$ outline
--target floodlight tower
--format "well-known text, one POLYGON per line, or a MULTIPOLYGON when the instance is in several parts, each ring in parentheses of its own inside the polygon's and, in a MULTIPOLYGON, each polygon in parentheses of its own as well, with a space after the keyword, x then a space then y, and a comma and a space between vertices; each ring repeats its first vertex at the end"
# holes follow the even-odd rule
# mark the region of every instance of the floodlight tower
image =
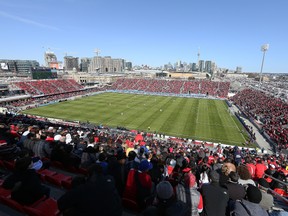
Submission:
POLYGON ((198 46, 198 54, 197 52, 198 60, 198 65, 197 63, 198 67, 198 71, 199 70, 200 64, 199 65, 200 57, 200 48, 198 46))
POLYGON ((100 51, 97 47, 94 51, 94 52, 96 55, 96 66, 97 64, 96 71, 98 72, 100 70, 99 59, 99 55, 101 51, 101 49, 100 51))
POLYGON ((265 44, 261 46, 261 50, 263 53, 262 61, 261 66, 260 74, 259 83, 259 87, 260 87, 262 80, 262 72, 265 58, 265 54, 266 52, 269 48, 269 44, 265 44))
POLYGON ((94 50, 94 52, 98 58, 99 53, 100 55, 101 50, 99 50, 98 48, 94 50))

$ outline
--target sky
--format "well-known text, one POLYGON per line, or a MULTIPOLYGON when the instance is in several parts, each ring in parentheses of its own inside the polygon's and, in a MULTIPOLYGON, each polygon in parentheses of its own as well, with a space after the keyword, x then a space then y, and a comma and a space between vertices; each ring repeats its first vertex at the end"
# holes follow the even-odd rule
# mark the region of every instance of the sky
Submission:
POLYGON ((44 64, 44 53, 48 48, 55 53, 60 62, 66 54, 81 58, 95 56, 94 49, 100 49, 100 56, 110 56, 114 58, 122 58, 137 65, 161 66, 168 63, 174 63, 180 60, 187 63, 198 62, 197 54, 200 49, 200 59, 214 61, 218 67, 235 70, 237 66, 242 67, 243 72, 260 72, 263 54, 260 47, 264 44, 269 44, 269 48, 265 55, 263 73, 288 73, 288 12, 288 0, 282 0, 273 1, 267 0, 117 0, 0 0, 0 24, 1 28, 0 37, 0 59, 23 59, 36 60, 44 64))

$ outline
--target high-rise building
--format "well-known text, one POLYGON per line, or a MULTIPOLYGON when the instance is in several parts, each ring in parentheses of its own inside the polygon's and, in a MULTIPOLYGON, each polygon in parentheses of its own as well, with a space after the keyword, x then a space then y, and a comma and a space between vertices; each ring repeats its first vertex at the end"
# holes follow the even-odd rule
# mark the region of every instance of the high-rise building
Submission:
POLYGON ((88 68, 91 61, 91 58, 81 58, 80 69, 81 72, 88 72, 88 68))
POLYGON ((101 56, 96 56, 94 57, 93 57, 89 65, 88 72, 93 72, 108 73, 119 72, 123 72, 124 68, 124 60, 122 59, 112 59, 111 56, 99 57, 101 56))
POLYGON ((64 59, 64 65, 66 72, 67 70, 69 71, 74 70, 79 71, 79 58, 77 57, 69 56, 65 56, 64 59))
POLYGON ((132 62, 125 62, 125 69, 129 71, 133 70, 132 69, 132 62))
POLYGON ((205 70, 206 72, 211 74, 212 72, 212 61, 206 61, 205 64, 205 70))
POLYGON ((242 73, 242 67, 238 66, 236 68, 236 73, 242 73))
POLYGON ((192 63, 192 71, 197 71, 198 67, 197 69, 197 64, 196 63, 192 63))
POLYGON ((198 67, 198 71, 201 72, 203 72, 205 68, 204 65, 204 60, 199 60, 198 66, 199 65, 198 67))
POLYGON ((0 59, 0 63, 1 65, 5 65, 5 69, 9 68, 8 69, 8 71, 14 72, 17 73, 27 73, 29 72, 31 68, 38 67, 40 66, 39 62, 38 62, 35 60, 14 60, 0 59))
POLYGON ((45 66, 47 67, 54 68, 58 69, 59 68, 56 55, 55 56, 54 52, 50 51, 46 51, 44 54, 45 66))

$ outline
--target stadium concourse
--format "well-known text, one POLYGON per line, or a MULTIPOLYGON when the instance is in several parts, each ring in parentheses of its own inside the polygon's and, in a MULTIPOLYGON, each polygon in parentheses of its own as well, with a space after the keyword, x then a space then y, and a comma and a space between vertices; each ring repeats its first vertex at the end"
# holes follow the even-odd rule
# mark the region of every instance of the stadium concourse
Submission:
POLYGON ((1 99, 1 106, 8 108, 9 112, 1 115, 0 140, 0 163, 2 175, 0 198, 2 215, 56 215, 60 212, 64 215, 182 215, 269 215, 285 215, 287 210, 287 181, 288 167, 287 154, 283 154, 282 150, 287 148, 287 104, 249 88, 235 95, 233 101, 240 111, 239 115, 245 115, 267 136, 277 152, 270 154, 260 154, 235 146, 209 146, 209 143, 178 138, 164 139, 162 135, 128 130, 124 128, 113 129, 109 127, 63 122, 50 122, 46 119, 37 119, 16 113, 18 109, 38 106, 42 103, 55 102, 72 97, 108 90, 149 92, 171 94, 195 94, 225 98, 229 90, 229 83, 206 81, 185 81, 175 80, 119 79, 110 87, 85 89, 71 81, 58 80, 56 94, 51 80, 45 80, 44 83, 12 84, 25 91, 26 98, 9 99, 9 96, 1 99))

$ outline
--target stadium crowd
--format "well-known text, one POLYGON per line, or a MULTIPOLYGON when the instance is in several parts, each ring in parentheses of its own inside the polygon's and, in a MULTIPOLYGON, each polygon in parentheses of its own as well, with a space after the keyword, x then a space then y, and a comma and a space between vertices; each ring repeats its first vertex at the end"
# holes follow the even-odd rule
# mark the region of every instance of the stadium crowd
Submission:
POLYGON ((252 89, 244 89, 244 90, 235 95, 232 99, 237 106, 249 117, 251 117, 261 124, 259 125, 271 138, 277 145, 277 150, 279 151, 282 149, 287 149, 288 147, 288 103, 283 101, 279 98, 275 98, 260 91, 252 89))
POLYGON ((76 91, 83 89, 83 87, 74 80, 72 79, 52 79, 50 80, 35 80, 31 81, 15 82, 12 84, 17 86, 23 90, 27 93, 33 95, 51 95, 76 91))
MULTIPOLYGON (((276 214, 281 212, 273 211, 273 199, 272 192, 287 198, 287 157, 283 155, 258 155, 250 154, 249 150, 237 147, 225 147, 217 146, 209 149, 204 143, 196 144, 185 139, 161 139, 154 135, 141 132, 133 133, 126 130, 113 130, 107 127, 93 127, 71 126, 63 124, 53 124, 45 120, 40 121, 25 115, 16 115, 8 114, 1 115, 0 140, 0 158, 2 162, 7 161, 14 163, 13 172, 3 180, 2 189, 11 190, 11 198, 22 205, 30 205, 43 196, 49 197, 49 189, 41 181, 41 172, 49 170, 49 165, 60 164, 62 168, 70 168, 86 170, 86 176, 76 176, 71 182, 70 188, 57 201, 57 208, 65 215, 122 215, 123 210, 129 210, 141 215, 203 215, 212 216, 239 215, 243 216, 276 214)), ((58 174, 49 178, 60 178, 58 174)))
POLYGON ((122 79, 118 79, 118 80, 112 84, 112 89, 117 90, 134 90, 138 91, 163 93, 184 94, 207 94, 215 97, 226 98, 228 94, 230 83, 228 82, 222 82, 204 81, 206 80, 200 81, 191 81, 159 79, 122 79))

